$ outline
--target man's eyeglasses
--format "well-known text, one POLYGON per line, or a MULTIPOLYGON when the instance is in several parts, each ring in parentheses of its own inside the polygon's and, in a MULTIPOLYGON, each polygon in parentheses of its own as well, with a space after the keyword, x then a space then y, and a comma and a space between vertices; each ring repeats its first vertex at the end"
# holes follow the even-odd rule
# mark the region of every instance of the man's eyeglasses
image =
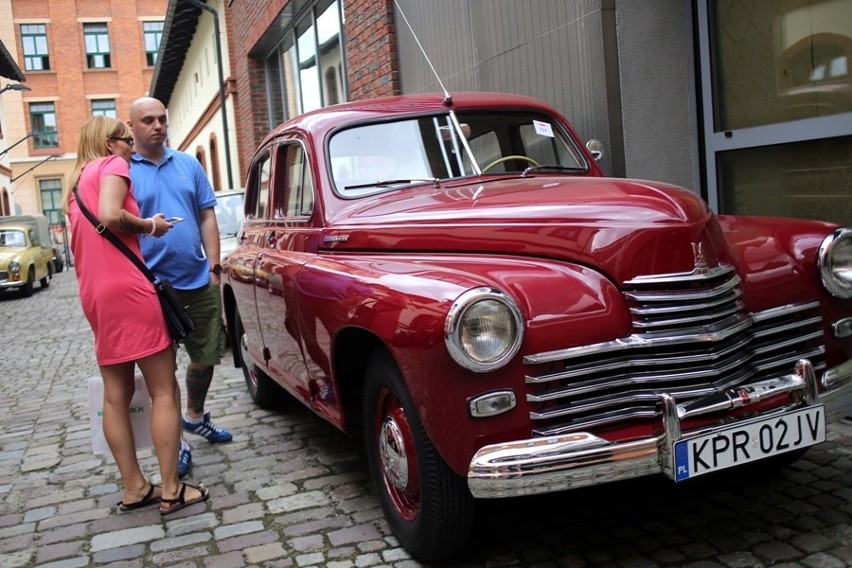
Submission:
POLYGON ((109 139, 114 140, 119 140, 124 142, 131 147, 134 147, 134 139, 131 137, 123 138, 125 137, 109 137, 109 139))

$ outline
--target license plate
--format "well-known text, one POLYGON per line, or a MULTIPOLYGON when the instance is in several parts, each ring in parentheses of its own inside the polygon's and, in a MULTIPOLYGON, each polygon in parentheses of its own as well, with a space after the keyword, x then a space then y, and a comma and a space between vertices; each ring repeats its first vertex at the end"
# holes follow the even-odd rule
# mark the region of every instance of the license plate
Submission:
POLYGON ((777 416, 755 420, 725 428, 693 438, 679 441, 674 444, 675 480, 680 481, 814 445, 825 441, 826 426, 823 406, 819 405, 777 416))

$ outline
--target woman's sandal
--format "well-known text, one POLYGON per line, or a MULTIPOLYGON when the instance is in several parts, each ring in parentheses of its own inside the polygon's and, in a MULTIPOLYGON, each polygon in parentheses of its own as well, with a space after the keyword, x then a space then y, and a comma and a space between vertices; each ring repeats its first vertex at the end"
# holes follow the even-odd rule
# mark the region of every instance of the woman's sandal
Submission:
POLYGON ((146 507, 157 503, 161 501, 160 496, 154 496, 155 489, 159 488, 159 485, 149 484, 149 489, 145 496, 140 500, 136 502, 128 504, 123 502, 123 500, 117 503, 120 510, 124 512, 146 507))
POLYGON ((209 490, 205 487, 203 483, 196 486, 182 482, 180 492, 176 498, 171 499, 161 498, 159 510, 162 515, 166 515, 182 509, 190 505, 206 501, 209 497, 209 490), (186 500, 185 495, 187 486, 199 491, 200 495, 194 499, 186 500))

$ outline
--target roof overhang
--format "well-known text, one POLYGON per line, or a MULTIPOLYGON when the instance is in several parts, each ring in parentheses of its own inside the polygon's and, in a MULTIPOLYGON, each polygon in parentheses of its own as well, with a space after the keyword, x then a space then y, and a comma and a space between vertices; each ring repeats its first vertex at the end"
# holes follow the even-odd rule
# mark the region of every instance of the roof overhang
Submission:
MULTIPOLYGON (((169 0, 163 32, 150 88, 150 96, 160 100, 167 108, 184 63, 198 24, 202 9, 190 2, 183 0, 169 0)), ((206 4, 206 0, 199 1, 206 4)))
POLYGON ((0 41, 0 76, 21 82, 25 81, 26 79, 24 74, 17 64, 15 60, 4 45, 2 41, 0 41))

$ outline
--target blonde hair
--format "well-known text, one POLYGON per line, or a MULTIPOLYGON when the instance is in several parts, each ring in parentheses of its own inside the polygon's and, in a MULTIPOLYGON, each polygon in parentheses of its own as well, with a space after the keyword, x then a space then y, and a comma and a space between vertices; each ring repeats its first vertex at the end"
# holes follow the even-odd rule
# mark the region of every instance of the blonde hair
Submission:
POLYGON ((79 179, 81 173, 84 166, 97 158, 109 156, 111 153, 108 147, 108 138, 132 138, 132 131, 126 123, 115 118, 99 115, 91 118, 85 123, 80 132, 77 148, 77 158, 73 172, 70 178, 71 182, 65 189, 63 193, 63 210, 67 213, 70 196, 79 179))

